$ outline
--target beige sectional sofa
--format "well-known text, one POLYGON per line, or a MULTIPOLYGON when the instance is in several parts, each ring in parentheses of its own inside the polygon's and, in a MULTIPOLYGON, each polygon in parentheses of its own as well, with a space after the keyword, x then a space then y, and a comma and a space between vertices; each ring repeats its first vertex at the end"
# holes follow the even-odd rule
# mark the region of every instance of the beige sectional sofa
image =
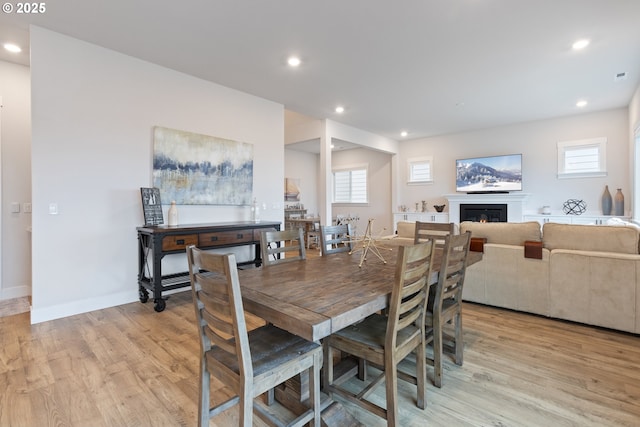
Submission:
POLYGON ((463 293, 464 300, 502 307, 640 334, 640 256, 639 252, 640 232, 636 226, 576 225, 546 223, 541 230, 538 222, 510 223, 488 223, 464 222, 460 225, 460 232, 471 231, 473 237, 485 239, 483 260, 468 268, 463 293), (543 241, 542 259, 524 257, 524 241, 543 241))

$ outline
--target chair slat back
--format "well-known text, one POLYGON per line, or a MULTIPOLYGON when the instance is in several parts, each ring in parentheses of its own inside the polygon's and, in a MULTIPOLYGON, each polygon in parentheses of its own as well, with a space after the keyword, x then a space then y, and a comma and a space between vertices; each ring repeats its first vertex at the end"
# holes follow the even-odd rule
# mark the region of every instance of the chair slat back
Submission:
MULTIPOLYGON (((424 335, 425 315, 429 286, 428 278, 431 274, 433 262, 434 241, 430 240, 419 244, 410 246, 400 246, 396 266, 394 282, 389 309, 388 323, 385 341, 385 348, 394 352, 405 346, 409 352, 414 348, 410 343, 424 335)), ((397 355, 401 358, 405 356, 402 354, 397 355)))
POLYGON ((239 283, 235 255, 231 254, 216 254, 203 251, 192 245, 187 248, 187 254, 191 284, 192 294, 200 339, 201 358, 214 346, 216 346, 237 358, 241 372, 245 375, 252 376, 252 370, 251 357, 239 283))
POLYGON ((261 248, 263 263, 265 266, 269 266, 284 262, 288 262, 306 259, 306 253, 304 239, 304 233, 302 228, 297 228, 283 231, 270 230, 266 230, 261 233, 261 248))
POLYGON ((466 272, 467 258, 469 250, 471 231, 458 235, 450 235, 445 237, 445 241, 438 283, 436 287, 434 303, 434 314, 437 310, 441 310, 445 300, 450 299, 459 303, 462 298, 462 291, 466 272))
POLYGON ((350 252, 353 247, 351 224, 340 224, 342 225, 326 226, 320 226, 320 237, 321 251, 323 256, 325 255, 342 252, 350 252))
POLYGON ((443 237, 449 234, 454 234, 455 227, 454 223, 442 223, 424 222, 416 221, 415 226, 414 243, 419 243, 422 241, 431 239, 435 236, 441 241, 443 237))

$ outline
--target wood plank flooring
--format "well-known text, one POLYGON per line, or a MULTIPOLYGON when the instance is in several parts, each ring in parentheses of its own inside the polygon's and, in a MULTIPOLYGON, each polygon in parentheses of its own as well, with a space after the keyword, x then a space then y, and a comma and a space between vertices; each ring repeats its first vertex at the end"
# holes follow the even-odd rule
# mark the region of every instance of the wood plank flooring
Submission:
MULTIPOLYGON (((152 304, 134 303, 30 326, 28 313, 0 318, 0 426, 195 426, 197 416, 197 357, 198 343, 190 292, 171 295, 164 313, 155 313, 152 304)), ((446 360, 442 389, 428 385, 426 411, 415 407, 415 387, 400 381, 401 426, 640 426, 640 337, 473 304, 464 306, 465 353, 463 367, 446 360)), ((384 421, 342 402, 349 412, 366 426, 385 426, 384 421)), ((211 420, 211 426, 236 426, 235 408, 211 420)), ((214 399, 224 400, 229 391, 214 380, 214 399)), ((384 387, 379 387, 373 398, 384 403, 384 387)))

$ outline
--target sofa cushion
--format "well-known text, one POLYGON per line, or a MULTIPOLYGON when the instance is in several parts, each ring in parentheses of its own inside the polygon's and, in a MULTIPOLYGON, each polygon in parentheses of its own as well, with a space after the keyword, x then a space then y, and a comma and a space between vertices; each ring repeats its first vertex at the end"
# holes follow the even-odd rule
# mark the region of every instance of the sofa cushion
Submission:
POLYGON ((460 224, 460 232, 463 233, 470 230, 473 238, 487 238, 486 243, 494 243, 521 246, 526 241, 541 241, 542 239, 540 224, 536 221, 518 223, 502 222, 477 222, 465 221, 460 224))
POLYGON ((639 236, 638 230, 632 227, 622 227, 601 225, 577 225, 553 223, 545 223, 543 227, 543 237, 544 247, 550 250, 559 249, 564 249, 586 251, 609 252, 631 254, 638 254, 639 236))

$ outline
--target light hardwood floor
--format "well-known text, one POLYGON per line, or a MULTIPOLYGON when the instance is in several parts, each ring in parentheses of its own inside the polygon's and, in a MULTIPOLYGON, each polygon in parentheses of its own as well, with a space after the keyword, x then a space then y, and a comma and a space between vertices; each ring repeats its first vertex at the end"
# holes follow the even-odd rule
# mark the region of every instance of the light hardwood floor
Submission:
MULTIPOLYGON (((165 312, 155 313, 152 304, 133 303, 31 326, 28 313, 0 318, 0 426, 194 426, 197 418, 197 336, 189 291, 170 296, 165 312)), ((640 337, 467 303, 464 308, 465 354, 462 368, 446 360, 443 386, 440 390, 428 383, 426 411, 415 407, 415 388, 400 381, 401 417, 403 426, 615 426, 640 426, 640 337)), ((382 426, 386 423, 345 403, 347 409, 366 426, 382 426)), ((234 409, 211 420, 211 426, 235 426, 234 409)), ((224 399, 225 389, 215 382, 215 399, 224 399)), ((373 396, 384 405, 383 386, 373 396)))

